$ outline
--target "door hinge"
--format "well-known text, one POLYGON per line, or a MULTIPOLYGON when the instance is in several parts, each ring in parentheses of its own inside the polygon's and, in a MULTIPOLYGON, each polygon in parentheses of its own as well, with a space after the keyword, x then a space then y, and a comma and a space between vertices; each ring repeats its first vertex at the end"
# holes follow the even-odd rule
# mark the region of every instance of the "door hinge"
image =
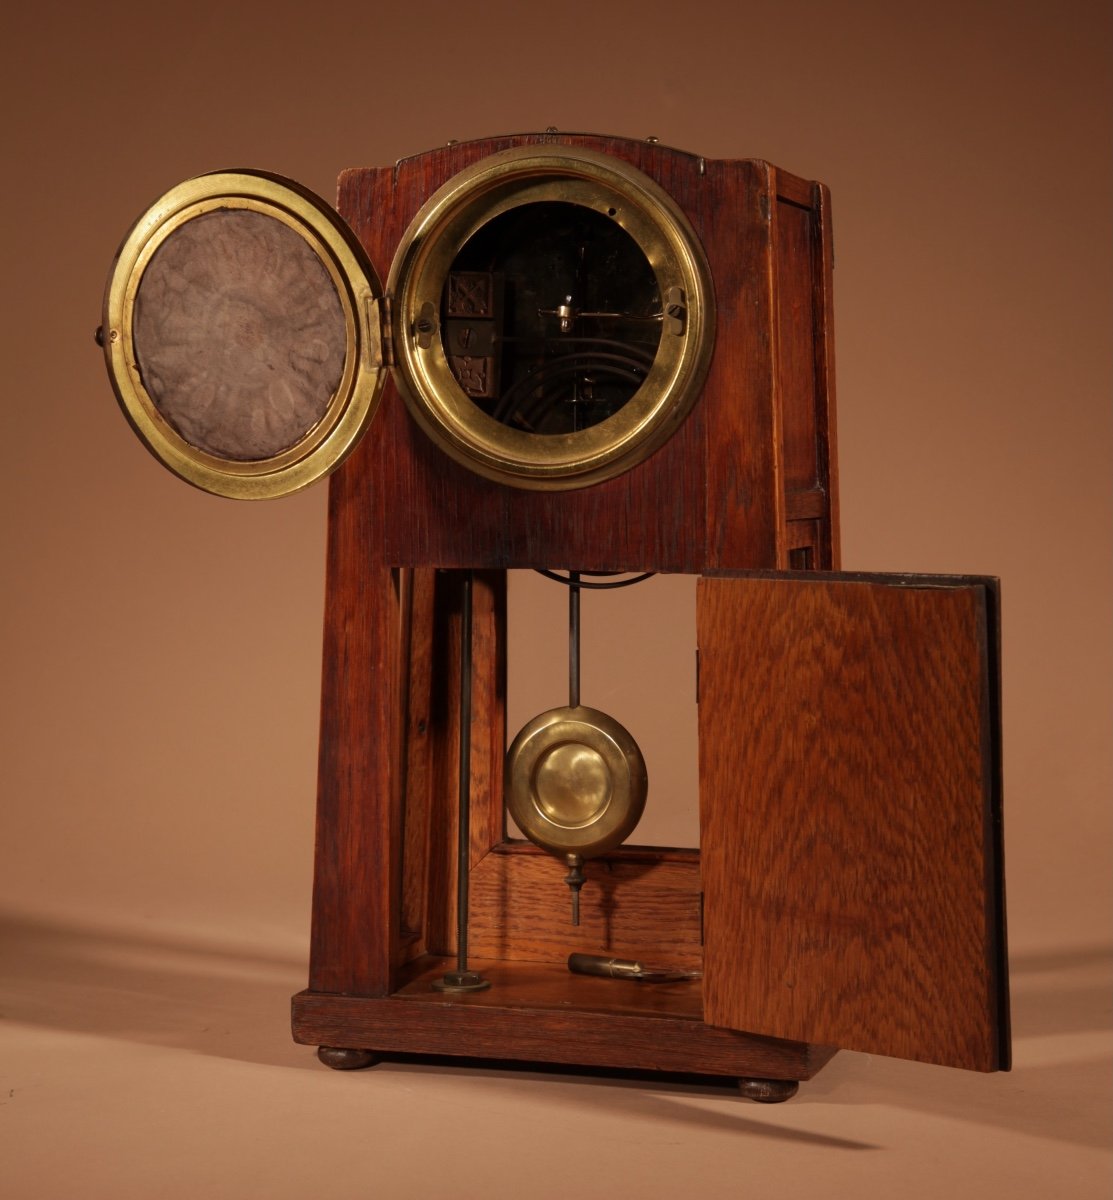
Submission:
POLYGON ((391 331, 391 305, 388 297, 378 297, 368 294, 364 298, 366 338, 366 361, 370 367, 380 369, 394 364, 393 342, 391 331))
POLYGON ((393 312, 392 299, 389 294, 385 294, 380 300, 380 335, 384 365, 392 368, 395 364, 395 359, 393 335, 393 312))

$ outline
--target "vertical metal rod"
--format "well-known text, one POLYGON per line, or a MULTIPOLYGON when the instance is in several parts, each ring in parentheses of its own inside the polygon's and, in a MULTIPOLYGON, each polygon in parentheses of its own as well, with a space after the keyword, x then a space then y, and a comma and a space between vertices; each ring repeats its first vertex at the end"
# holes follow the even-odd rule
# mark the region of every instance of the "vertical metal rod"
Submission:
POLYGON ((569 707, 577 707, 580 702, 580 647, 581 643, 580 630, 580 606, 581 590, 579 586, 580 572, 569 571, 569 707))
POLYGON ((464 573, 463 585, 460 674, 458 791, 459 796, 457 865, 457 968, 460 973, 467 971, 467 946, 470 860, 471 738, 473 589, 473 572, 469 570, 464 573))
MULTIPOLYGON (((580 572, 569 570, 569 706, 574 708, 580 705, 581 625, 580 612, 581 590, 579 584, 580 572)), ((570 871, 565 880, 571 890, 572 925, 580 925, 580 890, 585 882, 582 857, 578 854, 569 854, 564 857, 570 871)))
POLYGON ((456 970, 433 982, 433 987, 441 991, 474 991, 489 987, 491 983, 467 967, 470 848, 471 752, 472 635, 473 617, 473 571, 467 570, 463 577, 460 652, 457 877, 457 963, 456 970))

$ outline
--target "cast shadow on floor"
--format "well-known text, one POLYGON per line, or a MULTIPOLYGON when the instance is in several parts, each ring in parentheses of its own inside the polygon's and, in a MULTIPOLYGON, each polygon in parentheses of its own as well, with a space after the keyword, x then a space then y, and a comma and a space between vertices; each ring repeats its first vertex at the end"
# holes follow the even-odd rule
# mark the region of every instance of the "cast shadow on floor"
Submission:
MULTIPOLYGON (((322 1071, 311 1048, 293 1045, 289 1031, 289 997, 304 986, 306 958, 212 940, 80 925, 21 916, 0 916, 0 1015, 7 1022, 113 1038, 262 1065, 322 1071)), ((1023 1131, 1083 1146, 1105 1146, 1104 1121, 1086 1118, 1088 1098, 1104 1096, 1110 1078, 1108 950, 1096 948, 1017 955, 1011 962, 1014 1020, 1015 1063, 1013 1073, 989 1076, 842 1052, 789 1103, 795 1108, 818 1104, 886 1105, 1023 1131)), ((595 1082, 600 1104, 659 1109, 673 1097, 671 1118, 701 1124, 724 1122, 733 1130, 867 1150, 868 1145, 747 1118, 748 1104, 720 1113, 684 1105, 684 1098, 727 1096, 731 1091, 709 1082, 676 1077, 655 1083, 650 1094, 644 1081, 617 1073, 521 1070, 494 1063, 454 1068, 448 1060, 399 1059, 374 1069, 389 1075, 463 1070, 480 1079, 595 1082)))

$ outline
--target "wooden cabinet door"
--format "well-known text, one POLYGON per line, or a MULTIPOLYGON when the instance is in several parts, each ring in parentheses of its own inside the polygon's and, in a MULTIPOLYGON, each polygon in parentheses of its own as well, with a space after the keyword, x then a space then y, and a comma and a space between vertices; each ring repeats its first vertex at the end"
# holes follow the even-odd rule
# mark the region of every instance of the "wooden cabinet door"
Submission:
POLYGON ((985 578, 832 575, 764 577, 733 574, 698 581, 701 852, 704 895, 704 1011, 706 1023, 754 1033, 978 1070, 1008 1069, 1009 1045, 1002 864, 997 582, 985 578))

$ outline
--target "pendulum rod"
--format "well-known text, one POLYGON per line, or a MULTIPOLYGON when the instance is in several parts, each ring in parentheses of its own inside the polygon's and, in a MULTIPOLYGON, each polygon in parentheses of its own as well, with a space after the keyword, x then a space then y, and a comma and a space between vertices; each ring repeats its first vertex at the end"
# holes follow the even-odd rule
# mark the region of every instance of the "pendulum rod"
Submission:
MULTIPOLYGON (((569 708, 577 708, 580 702, 580 650, 581 646, 580 605, 581 592, 579 572, 570 571, 568 580, 569 590, 569 708)), ((580 892, 585 880, 582 855, 569 853, 564 856, 570 873, 564 878, 571 891, 571 922, 573 926, 580 926, 580 892)))
POLYGON ((455 971, 450 971, 431 985, 437 990, 451 992, 479 991, 489 987, 491 982, 467 967, 467 953, 470 853, 471 733, 473 591, 473 572, 469 570, 463 573, 460 653, 459 706, 459 724, 457 878, 457 963, 455 971))
POLYGON ((570 572, 569 577, 569 707, 577 707, 580 702, 580 602, 581 594, 579 572, 570 572))

